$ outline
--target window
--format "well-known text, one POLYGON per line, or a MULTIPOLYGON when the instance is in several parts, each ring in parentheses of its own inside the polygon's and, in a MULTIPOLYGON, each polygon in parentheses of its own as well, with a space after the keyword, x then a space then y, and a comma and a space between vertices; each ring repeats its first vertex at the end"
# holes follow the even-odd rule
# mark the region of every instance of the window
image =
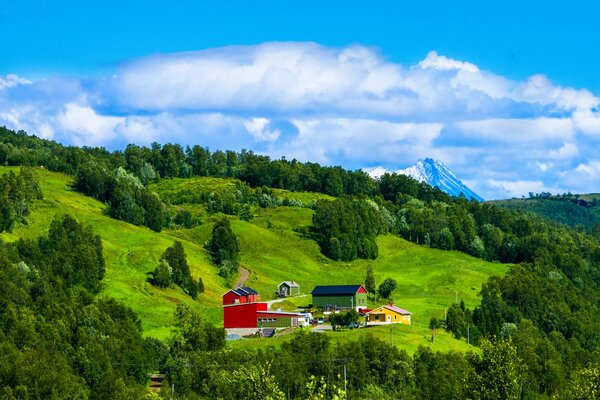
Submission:
POLYGON ((379 315, 375 315, 375 320, 379 320, 379 315))
POLYGON ((398 319, 397 318, 396 314, 395 316, 394 314, 394 320, 398 319))

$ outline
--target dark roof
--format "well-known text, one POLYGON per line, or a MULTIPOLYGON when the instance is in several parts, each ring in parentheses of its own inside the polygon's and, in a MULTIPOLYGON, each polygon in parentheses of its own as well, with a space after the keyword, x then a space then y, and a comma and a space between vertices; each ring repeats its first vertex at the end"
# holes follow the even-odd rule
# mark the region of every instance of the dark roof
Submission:
POLYGON ((258 292, 253 289, 249 287, 238 287, 234 289, 231 289, 227 292, 224 294, 231 292, 232 292, 239 296, 246 296, 254 294, 254 295, 258 295, 258 292))
POLYGON ((249 287, 238 287, 240 288, 236 288, 236 290, 242 290, 248 294, 253 294, 258 295, 258 292, 253 289, 249 287))
POLYGON ((363 285, 331 285, 329 286, 316 286, 311 293, 313 295, 354 295, 363 285))

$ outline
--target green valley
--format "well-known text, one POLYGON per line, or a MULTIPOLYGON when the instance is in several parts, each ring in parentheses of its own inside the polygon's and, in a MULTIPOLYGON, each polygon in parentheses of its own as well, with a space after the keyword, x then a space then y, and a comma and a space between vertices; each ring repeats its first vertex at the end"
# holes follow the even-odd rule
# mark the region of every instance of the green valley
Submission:
MULTIPOLYGON (((416 245, 394 235, 385 235, 377 238, 381 256, 376 260, 333 261, 323 256, 315 242, 302 236, 296 230, 310 225, 313 212, 310 208, 281 206, 272 208, 261 208, 254 219, 247 223, 232 217, 232 226, 241 243, 241 265, 251 271, 249 285, 258 290, 264 300, 273 299, 276 286, 283 280, 294 280, 300 283, 302 292, 309 293, 315 285, 360 283, 364 280, 367 264, 372 266, 378 283, 387 277, 395 278, 400 285, 392 295, 396 303, 413 312, 413 321, 416 326, 426 327, 431 317, 443 318, 444 310, 458 298, 474 309, 480 302, 478 295, 481 285, 491 275, 503 275, 508 269, 507 265, 487 262, 456 251, 449 252, 416 245)), ((203 246, 208 239, 215 216, 208 216, 202 225, 189 229, 164 230, 159 233, 105 216, 105 204, 72 190, 72 179, 65 175, 37 169, 45 199, 35 203, 28 225, 19 225, 13 233, 4 232, 0 236, 6 241, 13 241, 20 237, 36 237, 45 232, 55 215, 72 214, 81 222, 90 226, 102 237, 107 265, 103 295, 118 299, 133 308, 142 320, 145 334, 163 339, 168 336, 176 304, 188 304, 198 308, 207 320, 222 326, 221 295, 231 283, 218 275, 215 267, 211 265, 203 246), (177 287, 161 289, 150 284, 147 280, 163 252, 175 240, 183 240, 193 277, 202 277, 207 291, 194 301, 177 287)), ((216 191, 233 184, 231 180, 212 178, 198 178, 174 185, 169 179, 161 181, 162 186, 169 184, 177 190, 185 182, 187 192, 216 191)), ((298 199, 304 202, 310 202, 327 196, 310 193, 296 193, 280 190, 277 197, 298 199)), ((310 297, 299 299, 299 305, 309 305, 310 297)), ((177 207, 198 210, 198 206, 184 204, 177 207)), ((10 168, 0 168, 0 172, 5 173, 10 168)), ((403 340, 400 335, 396 343, 401 344, 403 340)))

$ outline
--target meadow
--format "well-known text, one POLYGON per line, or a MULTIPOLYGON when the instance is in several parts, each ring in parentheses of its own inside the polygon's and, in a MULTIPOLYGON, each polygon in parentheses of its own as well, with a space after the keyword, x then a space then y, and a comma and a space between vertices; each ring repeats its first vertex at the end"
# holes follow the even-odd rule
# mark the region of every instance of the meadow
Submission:
MULTIPOLYGON (((437 250, 413 244, 393 235, 378 236, 379 256, 377 260, 358 260, 351 262, 335 262, 323 256, 315 242, 301 233, 311 225, 313 211, 308 208, 279 206, 274 208, 258 209, 255 218, 247 223, 231 216, 232 228, 240 240, 241 265, 251 271, 248 285, 258 290, 263 300, 274 299, 276 286, 283 280, 294 280, 299 283, 304 294, 309 293, 315 285, 363 283, 367 267, 372 266, 377 283, 388 277, 396 279, 398 287, 391 296, 397 305, 412 312, 413 326, 397 328, 402 332, 394 342, 398 346, 409 350, 428 341, 431 333, 427 327, 431 317, 443 318, 445 309, 457 300, 472 308, 481 302, 478 295, 482 283, 491 275, 503 275, 510 265, 487 262, 459 252, 437 250)), ((222 215, 207 216, 202 225, 189 229, 168 229, 158 233, 105 216, 106 205, 72 190, 72 177, 37 169, 44 199, 35 203, 27 225, 18 225, 14 232, 0 234, 0 238, 7 242, 46 234, 50 223, 56 215, 70 214, 102 236, 107 270, 102 294, 122 301, 139 314, 146 335, 164 339, 169 335, 173 312, 178 303, 188 304, 199 309, 206 320, 222 326, 221 296, 232 282, 217 275, 217 270, 210 262, 203 245, 210 236, 213 222, 222 215), (202 277, 206 290, 195 302, 178 287, 159 289, 148 282, 149 272, 154 269, 164 251, 175 240, 182 240, 193 277, 202 277)), ((233 186, 232 181, 213 178, 196 181, 203 191, 233 186)), ((434 346, 446 349, 464 349, 461 342, 441 334, 434 346)), ((277 196, 298 199, 307 203, 324 195, 278 191, 277 196)), ((287 305, 306 306, 310 304, 310 295, 290 300, 287 305)), ((349 339, 367 330, 331 334, 349 339)), ((189 182, 177 182, 190 195, 196 190, 189 182)), ((370 333, 386 337, 385 329, 369 328, 370 333)), ((198 204, 182 204, 178 207, 198 210, 198 204)), ((387 302, 370 300, 370 308, 387 302)), ((0 173, 6 173, 10 168, 0 166, 0 173)))

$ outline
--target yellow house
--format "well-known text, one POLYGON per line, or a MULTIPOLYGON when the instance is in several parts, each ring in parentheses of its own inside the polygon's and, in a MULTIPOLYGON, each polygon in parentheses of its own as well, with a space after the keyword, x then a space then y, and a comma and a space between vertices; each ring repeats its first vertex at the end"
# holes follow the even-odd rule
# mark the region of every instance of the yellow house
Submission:
POLYGON ((365 313, 367 325, 379 325, 397 323, 411 325, 411 312, 398 307, 391 303, 391 304, 382 306, 365 313))

